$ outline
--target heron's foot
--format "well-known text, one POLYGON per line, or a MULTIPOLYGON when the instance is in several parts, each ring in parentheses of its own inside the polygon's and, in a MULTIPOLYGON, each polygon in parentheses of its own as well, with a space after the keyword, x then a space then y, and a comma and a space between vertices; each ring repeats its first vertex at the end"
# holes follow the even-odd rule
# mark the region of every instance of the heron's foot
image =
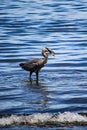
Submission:
POLYGON ((39 85, 39 80, 36 80, 36 85, 39 85))
POLYGON ((32 83, 32 78, 29 79, 30 83, 32 83))

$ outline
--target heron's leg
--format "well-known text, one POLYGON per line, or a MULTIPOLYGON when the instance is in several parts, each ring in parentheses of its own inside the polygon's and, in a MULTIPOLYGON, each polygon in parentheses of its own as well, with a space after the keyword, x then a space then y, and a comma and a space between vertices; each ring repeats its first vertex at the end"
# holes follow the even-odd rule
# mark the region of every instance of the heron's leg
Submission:
POLYGON ((38 70, 36 73, 36 81, 38 81, 38 70))
POLYGON ((32 71, 30 71, 30 81, 32 81, 31 76, 32 75, 32 71))

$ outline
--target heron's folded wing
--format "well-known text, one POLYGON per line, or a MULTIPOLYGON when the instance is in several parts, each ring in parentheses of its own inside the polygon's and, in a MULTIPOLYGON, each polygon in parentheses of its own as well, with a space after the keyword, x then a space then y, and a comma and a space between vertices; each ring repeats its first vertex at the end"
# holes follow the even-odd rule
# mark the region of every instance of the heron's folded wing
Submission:
POLYGON ((21 67, 24 69, 28 71, 32 71, 39 65, 36 63, 31 63, 27 62, 21 67))

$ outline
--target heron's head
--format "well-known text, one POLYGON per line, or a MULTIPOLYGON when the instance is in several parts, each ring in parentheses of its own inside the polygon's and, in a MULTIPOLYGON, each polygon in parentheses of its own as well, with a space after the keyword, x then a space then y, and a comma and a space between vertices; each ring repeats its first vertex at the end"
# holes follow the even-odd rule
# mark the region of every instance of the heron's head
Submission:
POLYGON ((50 49, 46 47, 45 50, 47 52, 48 52, 53 56, 55 56, 55 52, 50 49))

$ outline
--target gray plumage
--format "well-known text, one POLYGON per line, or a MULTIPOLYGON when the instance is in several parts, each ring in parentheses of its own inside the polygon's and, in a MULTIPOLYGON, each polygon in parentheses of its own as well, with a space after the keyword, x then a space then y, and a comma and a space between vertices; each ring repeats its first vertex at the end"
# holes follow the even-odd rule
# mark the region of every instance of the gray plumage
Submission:
POLYGON ((20 66, 25 70, 30 72, 30 79, 31 81, 31 76, 34 71, 36 74, 36 79, 38 82, 38 74, 41 68, 44 67, 44 66, 47 62, 48 58, 48 54, 45 52, 48 52, 53 55, 55 55, 54 51, 52 51, 52 50, 48 48, 44 48, 43 50, 42 48, 42 54, 44 57, 44 59, 43 60, 38 58, 36 59, 31 60, 24 63, 20 63, 20 66))

